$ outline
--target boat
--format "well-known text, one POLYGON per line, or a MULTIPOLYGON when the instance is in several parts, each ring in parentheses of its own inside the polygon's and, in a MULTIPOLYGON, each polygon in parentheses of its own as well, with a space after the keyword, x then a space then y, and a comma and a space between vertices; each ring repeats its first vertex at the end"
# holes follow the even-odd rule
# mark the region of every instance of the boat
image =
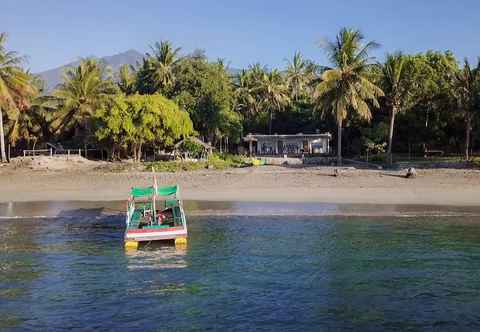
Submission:
POLYGON ((166 186, 157 186, 155 177, 154 179, 154 185, 149 187, 132 187, 129 198, 127 203, 125 241, 125 248, 130 249, 137 249, 140 243, 154 241, 174 241, 176 245, 186 245, 188 235, 186 219, 181 199, 178 185, 166 186))

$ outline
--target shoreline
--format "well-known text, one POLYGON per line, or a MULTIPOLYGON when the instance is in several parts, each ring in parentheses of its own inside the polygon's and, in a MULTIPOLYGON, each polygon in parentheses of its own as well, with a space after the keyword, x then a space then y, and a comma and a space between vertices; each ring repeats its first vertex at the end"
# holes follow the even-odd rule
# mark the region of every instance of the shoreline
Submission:
MULTIPOLYGON (((465 221, 474 220, 478 222, 480 215, 480 207, 462 206, 407 205, 375 204, 341 204, 304 202, 300 203, 220 201, 197 201, 185 200, 184 205, 186 213, 192 217, 308 217, 368 217, 375 218, 379 217, 414 218, 418 217, 431 218, 439 218, 460 217, 465 218, 465 221)), ((0 203, 0 219, 16 219, 75 218, 82 217, 94 218, 106 216, 124 216, 125 201, 38 201, 36 202, 18 202, 0 203)))
MULTIPOLYGON (((333 167, 317 167, 289 168, 277 166, 260 167, 220 170, 204 170, 174 173, 156 173, 159 185, 179 183, 182 199, 200 201, 276 202, 344 204, 397 205, 417 205, 471 207, 480 206, 480 171, 467 169, 440 169, 418 170, 418 178, 408 179, 402 177, 403 172, 396 171, 348 169, 341 177, 333 177, 333 167)), ((78 201, 124 201, 128 196, 129 189, 133 186, 145 186, 151 184, 151 172, 125 172, 117 173, 100 170, 54 171, 0 168, 0 202, 78 201)))

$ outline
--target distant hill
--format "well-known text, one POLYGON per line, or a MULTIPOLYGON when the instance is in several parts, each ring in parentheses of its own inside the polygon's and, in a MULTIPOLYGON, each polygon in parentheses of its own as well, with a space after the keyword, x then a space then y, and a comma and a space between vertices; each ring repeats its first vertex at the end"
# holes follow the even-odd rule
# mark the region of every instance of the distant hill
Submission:
MULTIPOLYGON (((143 59, 144 55, 136 50, 131 49, 125 52, 121 53, 115 55, 98 58, 98 60, 111 68, 115 73, 119 68, 120 66, 126 64, 131 65, 135 65, 143 59)), ((57 85, 61 83, 62 76, 66 68, 70 67, 79 66, 80 60, 74 62, 52 69, 38 73, 37 74, 45 81, 46 85, 47 91, 52 91, 57 85)), ((236 76, 241 70, 237 68, 228 68, 228 70, 232 76, 236 76)), ((95 56, 92 57, 96 58, 95 56)))
MULTIPOLYGON (((143 54, 137 51, 132 49, 115 55, 102 57, 98 59, 99 61, 112 68, 113 71, 117 71, 121 65, 125 64, 134 65, 138 62, 140 62, 144 56, 143 54)), ((77 66, 80 62, 80 60, 74 62, 52 69, 43 72, 37 73, 46 83, 47 91, 53 90, 61 81, 62 76, 65 69, 69 67, 77 66)))

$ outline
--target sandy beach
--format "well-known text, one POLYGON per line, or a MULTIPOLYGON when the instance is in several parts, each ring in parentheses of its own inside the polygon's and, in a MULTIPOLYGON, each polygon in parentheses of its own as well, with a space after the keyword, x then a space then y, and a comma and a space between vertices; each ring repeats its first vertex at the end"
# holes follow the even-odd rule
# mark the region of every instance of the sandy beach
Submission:
MULTIPOLYGON (((205 170, 175 173, 157 173, 158 184, 170 184, 177 183, 181 186, 182 198, 189 200, 214 201, 300 202, 312 202, 354 204, 394 204, 472 206, 480 205, 480 171, 463 169, 435 169, 419 170, 416 179, 404 179, 404 171, 346 169, 341 177, 333 177, 333 167, 314 167, 292 168, 276 166, 266 166, 223 170, 205 170)), ((103 201, 122 200, 126 198, 131 187, 151 184, 152 173, 135 171, 113 172, 106 167, 100 168, 83 167, 66 170, 34 170, 26 168, 15 168, 11 166, 1 166, 0 171, 0 202, 51 201, 103 201)))

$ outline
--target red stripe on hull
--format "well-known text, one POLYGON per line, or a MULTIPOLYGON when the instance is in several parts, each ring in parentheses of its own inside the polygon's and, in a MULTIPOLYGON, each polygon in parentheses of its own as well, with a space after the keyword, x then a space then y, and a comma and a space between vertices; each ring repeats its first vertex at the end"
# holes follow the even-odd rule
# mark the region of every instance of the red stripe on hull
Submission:
POLYGON ((174 240, 177 238, 184 238, 186 237, 186 233, 185 235, 163 236, 146 237, 142 237, 128 238, 128 241, 147 242, 152 241, 159 241, 174 240))
POLYGON ((172 227, 168 228, 152 228, 132 229, 128 229, 126 233, 128 234, 145 233, 159 233, 173 231, 177 231, 184 230, 184 227, 172 227))

